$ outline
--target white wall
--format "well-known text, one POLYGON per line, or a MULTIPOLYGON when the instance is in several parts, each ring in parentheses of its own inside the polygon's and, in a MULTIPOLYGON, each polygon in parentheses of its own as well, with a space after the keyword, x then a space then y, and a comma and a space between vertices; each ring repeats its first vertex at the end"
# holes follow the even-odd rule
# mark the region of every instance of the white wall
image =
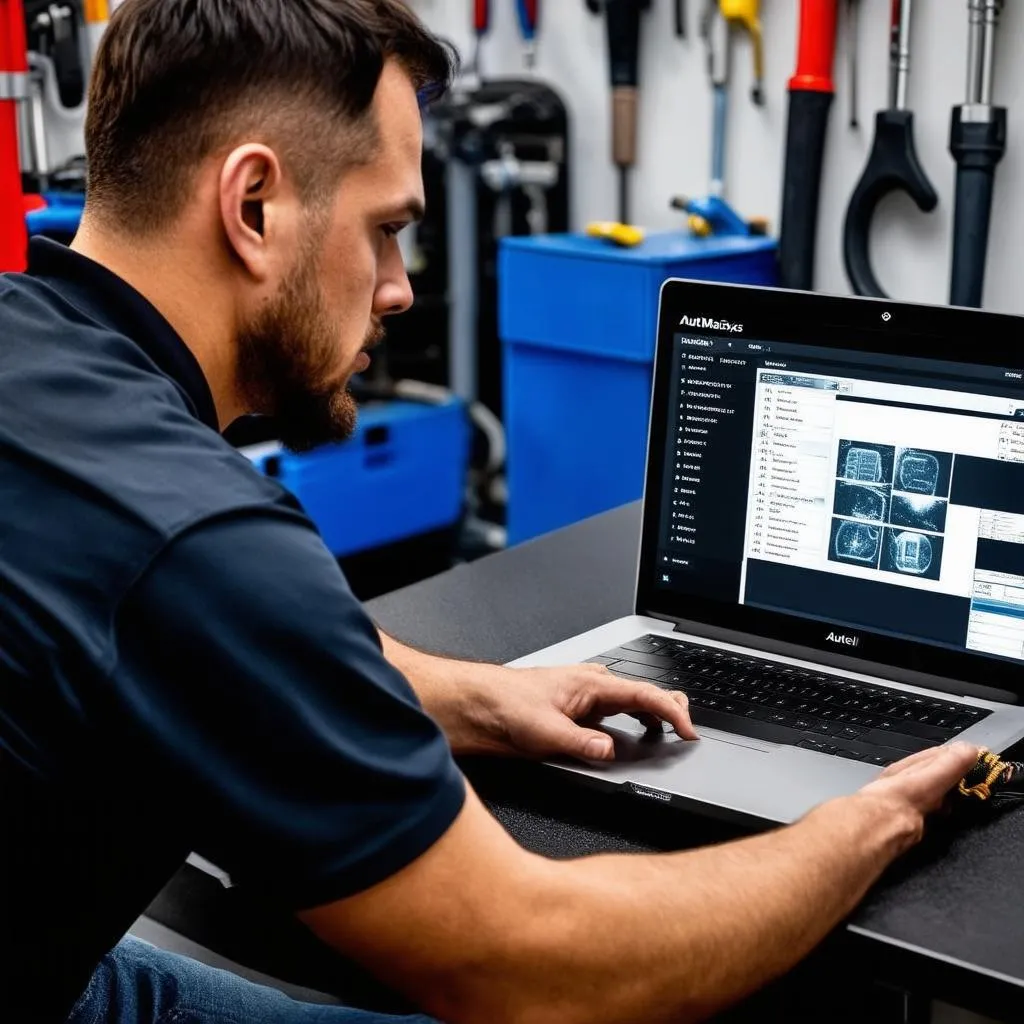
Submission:
MULTIPOLYGON (((965 0, 918 0, 914 10, 909 101, 915 114, 917 150, 941 201, 936 211, 922 215, 907 196, 891 196, 879 206, 872 238, 872 259, 880 281, 893 297, 926 302, 947 302, 955 165, 947 149, 951 108, 965 99, 967 5, 965 0)), ((703 195, 708 185, 711 101, 698 22, 704 0, 687 0, 690 34, 685 42, 673 36, 673 0, 655 0, 643 23, 642 108, 640 151, 633 195, 633 219, 650 228, 669 228, 682 223, 667 205, 673 194, 703 195)), ((569 103, 574 134, 573 225, 579 230, 588 220, 616 216, 615 173, 609 158, 609 120, 603 23, 588 13, 583 0, 542 0, 537 74, 557 88, 569 103)), ((727 159, 727 196, 742 214, 767 216, 777 232, 786 120, 786 84, 795 67, 798 0, 768 0, 762 7, 766 55, 766 107, 754 108, 748 97, 752 74, 749 40, 740 33, 735 38, 727 159)), ((867 160, 873 133, 874 112, 887 103, 889 4, 884 0, 860 0, 860 131, 848 129, 847 57, 850 42, 843 0, 835 72, 837 92, 829 127, 820 214, 816 285, 820 290, 849 293, 840 248, 845 207, 867 160)), ((985 298, 987 308, 1024 313, 1024 262, 1017 253, 1024 227, 1024 14, 1019 3, 1007 3, 998 33, 995 101, 1009 107, 1008 150, 998 169, 985 298)), ((513 0, 492 0, 492 31, 484 46, 484 69, 489 75, 520 74, 523 60, 513 0)), ((427 22, 469 54, 471 0, 410 0, 427 22)))

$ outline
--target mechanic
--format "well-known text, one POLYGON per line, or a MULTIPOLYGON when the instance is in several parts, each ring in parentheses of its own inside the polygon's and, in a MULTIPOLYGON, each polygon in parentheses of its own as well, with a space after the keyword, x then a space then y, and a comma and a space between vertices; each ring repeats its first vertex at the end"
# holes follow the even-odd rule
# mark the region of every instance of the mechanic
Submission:
POLYGON ((491 817, 457 769, 452 753, 614 756, 595 719, 622 711, 656 717, 694 740, 684 698, 586 666, 526 671, 440 660, 379 635, 299 505, 237 452, 220 433, 244 413, 274 416, 282 440, 296 451, 350 434, 357 414, 346 383, 366 366, 384 320, 413 301, 395 235, 423 213, 421 104, 448 86, 455 59, 399 0, 127 0, 113 15, 92 71, 86 131, 90 177, 85 215, 72 247, 34 239, 28 272, 0 278, 0 1020, 86 1024, 368 1022, 385 1018, 340 1007, 315 1007, 124 936, 191 851, 274 903, 288 906, 324 942, 386 980, 433 1017, 452 1022, 636 1022, 701 1018, 739 1001, 803 959, 852 908, 890 862, 920 839, 927 816, 977 756, 964 744, 917 754, 856 794, 821 806, 796 825, 726 846, 677 854, 552 861, 524 852, 491 817))

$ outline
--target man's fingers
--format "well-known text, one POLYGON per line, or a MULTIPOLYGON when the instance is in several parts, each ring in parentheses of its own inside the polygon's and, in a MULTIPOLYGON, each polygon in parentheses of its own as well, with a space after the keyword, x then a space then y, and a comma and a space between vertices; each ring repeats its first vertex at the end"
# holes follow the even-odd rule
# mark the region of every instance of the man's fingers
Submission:
POLYGON ((958 773, 957 780, 961 777, 975 764, 979 752, 977 748, 962 742, 958 742, 924 750, 890 766, 889 771, 892 775, 934 773, 958 773))
POLYGON ((908 756, 888 766, 880 777, 890 777, 904 772, 921 764, 926 763, 934 759, 942 747, 931 747, 908 756))
POLYGON ((893 766, 900 769, 887 776, 883 776, 865 788, 884 790, 897 794, 912 805, 919 813, 926 814, 938 809, 947 795, 965 775, 976 762, 979 752, 977 748, 961 742, 927 750, 893 766))
POLYGON ((579 725, 563 716, 553 715, 537 725, 535 741, 539 749, 546 753, 566 754, 588 760, 600 761, 611 760, 614 756, 614 743, 611 737, 606 733, 579 725))
POLYGON ((961 779, 976 763, 980 752, 977 747, 961 742, 957 742, 939 747, 935 758, 912 767, 911 770, 917 774, 928 773, 938 780, 947 779, 950 787, 961 779))
POLYGON ((687 697, 681 692, 662 690, 654 685, 625 680, 608 673, 594 692, 594 703, 592 714, 601 716, 622 713, 654 715, 657 719, 669 722, 680 737, 693 740, 699 738, 689 717, 687 697))

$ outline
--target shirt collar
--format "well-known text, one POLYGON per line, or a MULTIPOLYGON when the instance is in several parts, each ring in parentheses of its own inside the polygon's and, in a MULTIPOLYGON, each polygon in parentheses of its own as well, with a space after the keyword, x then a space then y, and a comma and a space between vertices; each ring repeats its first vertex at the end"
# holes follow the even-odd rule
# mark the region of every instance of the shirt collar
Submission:
POLYGON ((60 243, 43 237, 35 237, 30 240, 28 274, 53 284, 78 307, 101 323, 126 336, 149 356, 158 367, 178 384, 191 404, 194 415, 214 430, 219 430, 217 415, 209 385, 195 356, 162 314, 139 292, 107 268, 60 243))

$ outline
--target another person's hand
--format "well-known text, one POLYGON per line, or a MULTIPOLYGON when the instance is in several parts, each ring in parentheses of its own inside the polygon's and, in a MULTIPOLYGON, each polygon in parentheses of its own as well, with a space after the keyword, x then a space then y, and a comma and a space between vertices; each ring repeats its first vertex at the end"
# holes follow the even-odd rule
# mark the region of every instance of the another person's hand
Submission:
POLYGON ((501 680, 501 685, 491 690, 487 732, 493 741, 488 744, 494 751, 542 758, 561 754, 592 760, 612 760, 615 746, 608 734, 590 727, 604 718, 621 713, 631 714, 652 725, 667 721, 680 737, 690 740, 698 739, 689 717, 687 698, 681 692, 663 690, 655 685, 617 677, 602 666, 589 664, 553 668, 509 669, 516 674, 501 680))
POLYGON ((905 848, 912 846, 922 838, 926 816, 939 810, 948 794, 975 763, 980 749, 962 742, 956 742, 919 752, 891 765, 877 778, 860 790, 858 796, 881 800, 890 804, 894 812, 909 818, 905 848))

